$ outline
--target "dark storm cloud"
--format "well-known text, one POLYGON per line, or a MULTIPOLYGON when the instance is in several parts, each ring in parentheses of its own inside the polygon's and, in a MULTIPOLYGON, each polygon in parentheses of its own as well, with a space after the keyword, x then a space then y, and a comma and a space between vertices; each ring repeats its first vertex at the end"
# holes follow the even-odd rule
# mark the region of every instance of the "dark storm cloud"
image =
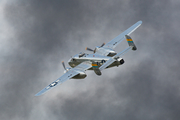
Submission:
POLYGON ((6 15, 9 22, 18 29, 17 33, 19 38, 19 41, 22 42, 22 46, 26 48, 26 49, 35 50, 32 52, 39 52, 43 53, 51 50, 55 47, 58 47, 63 48, 62 42, 64 41, 63 36, 63 34, 65 38, 65 34, 71 29, 71 27, 77 26, 72 23, 75 22, 78 24, 79 16, 81 16, 81 12, 82 11, 78 10, 78 6, 76 2, 70 1, 69 2, 65 1, 62 2, 54 1, 50 3, 47 1, 39 2, 41 1, 34 1, 32 2, 24 2, 22 3, 20 2, 14 5, 8 5, 6 8, 6 15), (73 22, 69 20, 73 18, 73 22), (72 10, 75 9, 77 10, 72 10), (70 27, 65 27, 68 26, 70 27))
POLYGON ((179 11, 179 7, 174 7, 180 2, 172 1, 160 2, 154 0, 150 1, 121 1, 117 0, 97 1, 93 0, 89 1, 78 1, 68 0, 60 1, 56 0, 52 1, 47 0, 39 1, 34 0, 30 1, 19 1, 15 2, 5 2, 4 13, 5 20, 11 28, 14 36, 6 39, 8 46, 2 46, 7 50, 6 54, 2 52, 1 65, 1 82, 0 114, 0 118, 5 120, 14 119, 41 119, 74 119, 78 120, 91 119, 130 119, 176 119, 180 118, 178 112, 180 108, 178 101, 180 98, 179 94, 180 76, 177 71, 180 71, 179 64, 180 57, 178 48, 180 44, 179 39, 179 25, 177 24, 180 19, 176 12, 179 11), (93 72, 88 72, 88 77, 83 81, 69 81, 44 95, 39 97, 34 97, 34 94, 58 77, 63 74, 63 67, 60 65, 62 60, 67 60, 70 56, 83 50, 87 46, 92 47, 108 41, 139 20, 143 21, 142 26, 135 31, 132 36, 139 49, 135 52, 130 52, 124 56, 126 63, 118 68, 103 71, 102 77, 95 76, 93 72))

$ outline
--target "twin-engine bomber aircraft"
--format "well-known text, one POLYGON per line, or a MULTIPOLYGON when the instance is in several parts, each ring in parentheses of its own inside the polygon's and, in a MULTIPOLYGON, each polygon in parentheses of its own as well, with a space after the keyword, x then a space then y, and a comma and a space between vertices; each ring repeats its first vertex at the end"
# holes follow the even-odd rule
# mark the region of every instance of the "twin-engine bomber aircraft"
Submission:
POLYGON ((120 57, 129 50, 131 49, 135 51, 137 49, 134 43, 129 35, 139 27, 142 23, 142 21, 139 21, 133 25, 125 31, 116 37, 106 44, 104 43, 100 46, 98 46, 93 50, 89 48, 87 48, 85 49, 93 52, 93 54, 89 54, 83 53, 77 54, 71 58, 68 62, 69 64, 72 68, 66 68, 64 62, 62 62, 62 64, 65 70, 65 73, 59 78, 50 84, 45 88, 36 94, 35 96, 37 96, 41 95, 49 90, 62 83, 70 79, 83 79, 87 76, 85 72, 87 70, 94 70, 95 74, 100 75, 101 75, 101 71, 107 68, 108 68, 121 65, 124 63, 124 60, 120 57), (118 53, 115 52, 114 49, 122 40, 126 39, 128 43, 129 47, 118 53))

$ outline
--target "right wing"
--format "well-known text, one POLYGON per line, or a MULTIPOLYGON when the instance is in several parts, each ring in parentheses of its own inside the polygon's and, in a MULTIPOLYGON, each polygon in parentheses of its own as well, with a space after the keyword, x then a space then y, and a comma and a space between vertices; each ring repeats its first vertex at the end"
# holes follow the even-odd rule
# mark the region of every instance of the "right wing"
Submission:
POLYGON ((43 94, 53 88, 60 84, 61 84, 66 81, 79 74, 79 72, 83 71, 83 72, 88 69, 92 67, 91 62, 89 61, 85 61, 87 62, 84 62, 75 67, 70 69, 70 70, 65 73, 59 78, 47 86, 35 95, 35 96, 39 96, 43 94))
POLYGON ((114 49, 119 43, 125 39, 125 35, 129 35, 139 27, 142 23, 142 21, 139 21, 133 25, 122 33, 115 38, 110 41, 110 42, 107 43, 102 47, 107 48, 114 49))

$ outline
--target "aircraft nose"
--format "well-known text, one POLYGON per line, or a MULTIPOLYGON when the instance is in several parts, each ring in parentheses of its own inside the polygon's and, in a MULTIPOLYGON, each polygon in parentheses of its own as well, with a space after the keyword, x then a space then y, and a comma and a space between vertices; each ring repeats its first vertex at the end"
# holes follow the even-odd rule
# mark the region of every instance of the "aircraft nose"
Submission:
POLYGON ((75 61, 75 58, 72 58, 68 60, 68 62, 72 62, 75 61))

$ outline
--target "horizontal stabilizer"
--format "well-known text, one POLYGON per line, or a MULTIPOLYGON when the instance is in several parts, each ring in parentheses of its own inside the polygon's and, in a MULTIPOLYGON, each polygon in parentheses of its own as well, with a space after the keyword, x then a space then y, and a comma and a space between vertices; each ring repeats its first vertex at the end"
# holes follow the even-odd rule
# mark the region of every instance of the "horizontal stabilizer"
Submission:
POLYGON ((134 43, 131 37, 127 35, 125 35, 127 41, 130 47, 132 47, 132 51, 133 49, 134 51, 138 49, 137 48, 134 43))
POLYGON ((95 73, 100 76, 101 75, 101 71, 99 70, 99 66, 95 63, 93 61, 92 66, 92 67, 95 73))

